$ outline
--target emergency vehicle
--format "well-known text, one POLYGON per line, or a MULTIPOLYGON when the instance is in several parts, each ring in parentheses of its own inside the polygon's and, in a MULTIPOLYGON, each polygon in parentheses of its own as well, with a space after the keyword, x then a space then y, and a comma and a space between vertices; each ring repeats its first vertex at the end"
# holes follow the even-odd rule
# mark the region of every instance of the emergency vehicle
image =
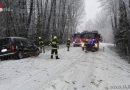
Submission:
POLYGON ((72 37, 73 42, 73 46, 76 47, 78 46, 79 47, 82 45, 81 40, 81 33, 74 33, 72 37))
POLYGON ((86 40, 88 41, 88 45, 87 50, 96 51, 98 51, 99 47, 99 43, 101 40, 101 35, 97 32, 99 31, 85 31, 83 32, 82 32, 80 36, 82 44, 82 50, 84 50, 84 44, 86 40))

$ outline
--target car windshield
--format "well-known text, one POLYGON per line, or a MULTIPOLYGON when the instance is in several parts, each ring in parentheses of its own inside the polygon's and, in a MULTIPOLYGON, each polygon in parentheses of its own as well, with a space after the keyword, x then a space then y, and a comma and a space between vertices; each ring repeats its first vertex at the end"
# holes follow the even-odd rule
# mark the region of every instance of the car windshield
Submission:
POLYGON ((86 33, 81 36, 81 37, 94 39, 96 38, 96 34, 94 33, 86 33))
POLYGON ((5 46, 9 44, 9 39, 7 38, 3 39, 0 39, 0 47, 3 46, 5 46))
POLYGON ((74 34, 73 38, 80 38, 80 34, 74 34))

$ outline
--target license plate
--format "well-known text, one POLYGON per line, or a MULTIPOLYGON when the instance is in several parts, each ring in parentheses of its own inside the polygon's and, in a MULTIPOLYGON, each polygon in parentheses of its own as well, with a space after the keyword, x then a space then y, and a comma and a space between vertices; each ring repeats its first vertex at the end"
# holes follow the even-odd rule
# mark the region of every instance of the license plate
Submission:
POLYGON ((2 49, 1 52, 7 52, 7 49, 2 49))

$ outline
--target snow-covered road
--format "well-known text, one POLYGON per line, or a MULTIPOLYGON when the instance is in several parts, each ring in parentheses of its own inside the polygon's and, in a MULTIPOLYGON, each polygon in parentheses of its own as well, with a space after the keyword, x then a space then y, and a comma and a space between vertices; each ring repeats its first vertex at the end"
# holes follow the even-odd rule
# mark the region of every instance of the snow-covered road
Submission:
POLYGON ((48 51, 44 54, 42 54, 37 57, 33 57, 20 60, 13 60, 1 61, 0 64, 0 90, 130 90, 130 64, 129 64, 124 60, 119 57, 117 53, 116 53, 108 47, 113 47, 113 45, 109 44, 101 44, 100 50, 97 52, 91 52, 85 53, 78 47, 71 47, 71 48, 70 52, 66 52, 66 48, 59 49, 59 57, 62 58, 58 60, 54 59, 50 59, 50 51, 48 51), (105 51, 103 51, 102 47, 105 47, 105 51))

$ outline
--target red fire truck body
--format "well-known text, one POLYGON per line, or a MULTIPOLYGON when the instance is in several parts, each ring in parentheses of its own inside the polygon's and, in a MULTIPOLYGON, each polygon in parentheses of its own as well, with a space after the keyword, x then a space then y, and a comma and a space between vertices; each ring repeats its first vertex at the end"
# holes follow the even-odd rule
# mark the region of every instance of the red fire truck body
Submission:
POLYGON ((85 31, 81 33, 81 36, 82 48, 84 51, 84 44, 86 40, 88 41, 88 45, 87 49, 89 50, 96 51, 99 49, 99 42, 101 41, 100 37, 101 39, 100 33, 99 35, 98 31, 85 31), (92 44, 93 44, 93 45, 92 46, 92 44))

